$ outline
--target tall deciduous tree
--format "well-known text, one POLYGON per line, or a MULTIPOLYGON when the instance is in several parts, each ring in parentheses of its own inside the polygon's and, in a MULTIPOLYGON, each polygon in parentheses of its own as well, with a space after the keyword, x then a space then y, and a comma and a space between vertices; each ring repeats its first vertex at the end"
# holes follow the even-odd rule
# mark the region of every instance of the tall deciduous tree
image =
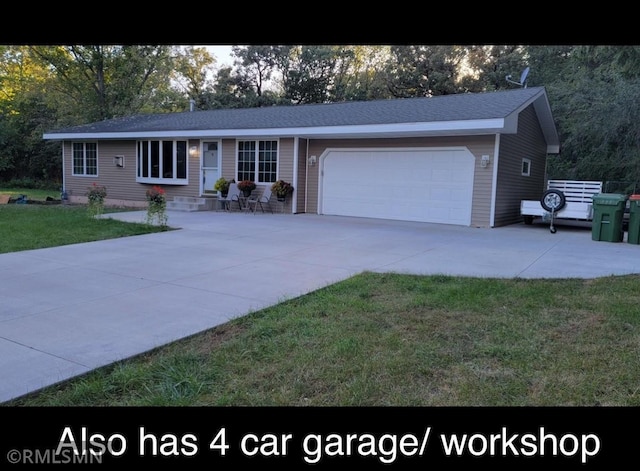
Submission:
POLYGON ((290 46, 232 46, 232 53, 236 58, 234 62, 236 68, 232 73, 233 84, 237 97, 241 98, 245 107, 251 107, 270 106, 281 102, 279 94, 270 86, 278 67, 284 58, 288 57, 290 46))
POLYGON ((349 68, 349 60, 353 57, 353 53, 349 48, 340 46, 299 46, 291 49, 286 69, 282 69, 284 97, 295 104, 322 103, 345 100, 343 92, 337 84, 346 80, 344 75, 349 68))
POLYGON ((52 68, 57 78, 57 92, 67 98, 69 105, 65 111, 69 117, 69 121, 86 122, 108 119, 117 116, 153 111, 158 103, 155 99, 162 99, 162 93, 167 91, 171 88, 170 75, 173 67, 171 46, 143 46, 74 45, 70 46, 31 46, 30 51, 44 64, 52 68))
POLYGON ((361 46, 350 46, 351 54, 348 59, 343 57, 339 67, 334 94, 337 100, 344 101, 386 99, 392 97, 385 74, 385 65, 390 59, 390 46, 380 45, 363 45, 361 46))
POLYGON ((550 101, 561 133, 562 150, 560 155, 551 158, 548 172, 551 177, 557 177, 607 181, 640 182, 640 132, 637 123, 640 118, 640 110, 637 106, 640 95, 640 77, 632 72, 636 66, 626 62, 625 56, 619 48, 607 46, 576 46, 567 55, 562 78, 549 84, 550 101))
POLYGON ((178 89, 190 99, 194 101, 196 109, 207 109, 210 104, 209 97, 213 91, 215 74, 213 67, 217 60, 203 47, 197 47, 190 46, 176 49, 175 65, 172 77, 178 89))
POLYGON ((467 46, 463 72, 460 82, 462 90, 470 92, 482 92, 513 88, 518 85, 508 82, 507 77, 513 82, 519 82, 520 78, 526 67, 525 50, 522 46, 514 45, 482 45, 478 46, 467 46))
POLYGON ((49 70, 32 61, 27 46, 0 47, 0 180, 21 179, 59 181, 61 173, 59 153, 56 146, 42 140, 42 133, 56 123, 56 112, 54 104, 51 100, 48 91, 51 87, 53 78, 49 70))
POLYGON ((462 64, 467 52, 461 46, 437 46, 409 45, 407 46, 391 46, 390 51, 391 56, 387 66, 387 78, 389 89, 394 97, 423 97, 452 94, 462 91, 458 82, 462 64))

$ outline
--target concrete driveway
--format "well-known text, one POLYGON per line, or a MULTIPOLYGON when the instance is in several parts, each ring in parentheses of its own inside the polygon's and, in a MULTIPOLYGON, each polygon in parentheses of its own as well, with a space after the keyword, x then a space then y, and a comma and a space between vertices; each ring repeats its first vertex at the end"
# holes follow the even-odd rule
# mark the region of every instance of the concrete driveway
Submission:
MULTIPOLYGON (((592 240, 590 227, 556 224, 557 233, 551 234, 547 225, 519 225, 490 229, 419 223, 311 215, 253 214, 210 212, 169 212, 169 225, 182 229, 161 233, 0 255, 0 403, 212 327, 234 318, 344 279, 364 270, 420 274, 442 274, 490 277, 556 278, 573 277, 587 278, 640 273, 640 245, 592 240)), ((126 212, 109 216, 131 221, 144 221, 145 212, 126 212)))

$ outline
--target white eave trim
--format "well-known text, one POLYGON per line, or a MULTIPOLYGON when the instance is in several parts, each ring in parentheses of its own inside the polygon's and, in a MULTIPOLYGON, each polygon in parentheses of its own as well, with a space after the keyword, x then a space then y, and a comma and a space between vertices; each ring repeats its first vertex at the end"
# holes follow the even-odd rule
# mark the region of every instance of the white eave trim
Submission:
POLYGON ((510 124, 509 129, 505 129, 505 119, 497 118, 495 119, 434 122, 347 126, 294 127, 290 128, 234 129, 176 130, 170 131, 127 132, 45 133, 42 138, 46 140, 129 139, 162 138, 237 138, 258 136, 269 137, 280 137, 285 136, 311 138, 388 137, 396 137, 445 134, 492 134, 497 132, 508 133, 516 131, 510 124))

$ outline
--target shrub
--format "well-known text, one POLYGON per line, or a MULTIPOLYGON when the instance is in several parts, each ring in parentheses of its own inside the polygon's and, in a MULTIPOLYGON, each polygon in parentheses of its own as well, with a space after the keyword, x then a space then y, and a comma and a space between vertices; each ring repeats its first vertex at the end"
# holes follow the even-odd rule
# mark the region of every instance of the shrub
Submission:
POLYGON ((95 181, 88 187, 86 195, 88 199, 88 211, 90 216, 94 217, 99 215, 103 213, 104 209, 104 201, 107 195, 107 191, 105 186, 98 185, 95 181))
POLYGON ((166 213, 166 194, 164 189, 159 186, 154 185, 154 186, 146 191, 146 197, 148 204, 146 220, 148 224, 152 224, 156 223, 163 228, 167 226, 168 217, 166 213))

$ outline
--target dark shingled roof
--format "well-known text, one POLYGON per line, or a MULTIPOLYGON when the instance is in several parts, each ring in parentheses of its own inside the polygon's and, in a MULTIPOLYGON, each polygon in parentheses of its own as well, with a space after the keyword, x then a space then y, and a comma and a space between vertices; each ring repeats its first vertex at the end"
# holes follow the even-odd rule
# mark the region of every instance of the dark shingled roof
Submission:
POLYGON ((541 86, 483 93, 468 93, 422 98, 413 98, 321 104, 278 106, 258 108, 232 109, 141 115, 130 116, 50 131, 48 135, 71 133, 101 133, 183 131, 241 129, 266 129, 347 126, 496 119, 502 119, 517 111, 542 91, 541 86))

